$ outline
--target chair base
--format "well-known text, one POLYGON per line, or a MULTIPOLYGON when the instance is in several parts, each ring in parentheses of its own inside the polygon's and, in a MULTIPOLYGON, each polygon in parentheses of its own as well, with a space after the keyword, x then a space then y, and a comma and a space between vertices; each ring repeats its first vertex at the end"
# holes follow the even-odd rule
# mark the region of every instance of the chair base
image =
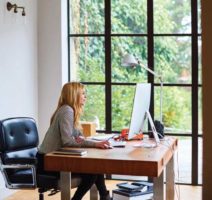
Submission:
POLYGON ((51 191, 50 192, 48 195, 49 196, 50 196, 54 195, 60 191, 61 190, 56 189, 56 188, 50 190, 50 189, 48 188, 49 189, 45 188, 40 188, 38 189, 39 195, 39 200, 44 200, 44 194, 43 193, 49 190, 51 191))

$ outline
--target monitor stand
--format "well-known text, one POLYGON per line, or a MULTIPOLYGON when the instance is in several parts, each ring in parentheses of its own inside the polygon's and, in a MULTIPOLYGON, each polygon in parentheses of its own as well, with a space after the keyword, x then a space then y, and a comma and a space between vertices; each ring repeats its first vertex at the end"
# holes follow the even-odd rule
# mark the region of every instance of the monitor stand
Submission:
POLYGON ((145 113, 147 118, 149 121, 151 127, 151 131, 152 130, 155 142, 154 144, 150 143, 148 143, 142 142, 144 143, 134 145, 135 147, 139 147, 150 148, 157 147, 160 142, 160 140, 158 136, 158 133, 157 132, 151 116, 149 112, 150 111, 146 111, 145 113))
POLYGON ((154 137, 155 143, 153 144, 148 142, 148 143, 143 142, 139 144, 135 144, 134 147, 138 147, 151 148, 157 147, 160 142, 160 140, 158 136, 158 133, 157 132, 151 116, 149 112, 150 111, 146 111, 145 113, 147 118, 148 118, 152 131, 154 137))
POLYGON ((160 140, 157 132, 154 124, 151 116, 149 112, 150 111, 146 111, 146 115, 149 121, 151 127, 151 131, 152 130, 156 145, 157 146, 160 142, 160 140))

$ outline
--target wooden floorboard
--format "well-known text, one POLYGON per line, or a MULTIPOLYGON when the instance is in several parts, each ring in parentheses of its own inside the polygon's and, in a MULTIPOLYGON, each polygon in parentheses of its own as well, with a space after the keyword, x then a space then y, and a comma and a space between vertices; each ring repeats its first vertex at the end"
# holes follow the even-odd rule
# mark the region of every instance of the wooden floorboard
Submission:
MULTIPOLYGON (((188 186, 182 185, 180 186, 176 185, 175 189, 179 195, 179 191, 180 191, 180 198, 177 198, 178 194, 177 196, 176 194, 176 200, 201 200, 202 198, 202 187, 198 186, 188 186)), ((3 200, 38 200, 38 194, 37 190, 20 190, 3 200)), ((120 181, 108 180, 106 181, 107 187, 110 191, 111 195, 112 194, 112 190, 116 188, 116 184, 119 183, 120 183, 120 181)), ((58 194, 52 196, 48 196, 48 193, 50 192, 46 192, 45 195, 44 199, 47 200, 60 200, 60 193, 56 193, 58 194)), ((87 193, 83 200, 89 200, 89 193, 87 193)), ((72 189, 72 194, 74 193, 75 189, 72 189)))

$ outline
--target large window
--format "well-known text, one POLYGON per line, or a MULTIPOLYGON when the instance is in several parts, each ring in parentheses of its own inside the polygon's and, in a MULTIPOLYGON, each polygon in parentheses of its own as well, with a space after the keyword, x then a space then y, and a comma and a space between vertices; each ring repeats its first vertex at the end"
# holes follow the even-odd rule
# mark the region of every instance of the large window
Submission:
POLYGON ((141 82, 150 82, 152 85, 151 106, 150 111, 155 120, 159 118, 160 90, 160 83, 158 79, 138 66, 132 69, 122 67, 121 64, 122 57, 127 53, 131 53, 141 59, 143 63, 156 72, 163 75, 164 84, 163 97, 163 120, 166 135, 175 135, 179 140, 178 166, 180 173, 178 182, 192 184, 201 184, 202 125, 201 74, 201 13, 200 0, 133 0, 129 1, 117 0, 68 0, 69 20, 68 19, 69 62, 69 79, 80 81, 87 85, 88 101, 85 108, 84 120, 99 122, 99 132, 118 132, 122 129, 129 126, 134 93, 136 83, 141 82))

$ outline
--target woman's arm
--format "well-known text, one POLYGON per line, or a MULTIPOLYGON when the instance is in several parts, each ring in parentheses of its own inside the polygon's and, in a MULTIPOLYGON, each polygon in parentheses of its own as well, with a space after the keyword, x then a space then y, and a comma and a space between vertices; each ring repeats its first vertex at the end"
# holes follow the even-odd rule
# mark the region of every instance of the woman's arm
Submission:
POLYGON ((95 142, 91 141, 87 141, 84 139, 79 142, 78 137, 80 136, 79 131, 75 130, 74 127, 74 112, 72 108, 68 106, 65 106, 63 110, 61 110, 61 112, 59 116, 59 126, 61 137, 62 144, 63 146, 82 147, 95 147, 95 142))
POLYGON ((64 110, 60 113, 59 125, 62 143, 63 146, 78 147, 93 147, 100 148, 104 149, 111 148, 109 142, 107 141, 94 141, 85 139, 82 135, 79 130, 74 129, 74 112, 72 108, 68 106, 66 106, 64 110))

